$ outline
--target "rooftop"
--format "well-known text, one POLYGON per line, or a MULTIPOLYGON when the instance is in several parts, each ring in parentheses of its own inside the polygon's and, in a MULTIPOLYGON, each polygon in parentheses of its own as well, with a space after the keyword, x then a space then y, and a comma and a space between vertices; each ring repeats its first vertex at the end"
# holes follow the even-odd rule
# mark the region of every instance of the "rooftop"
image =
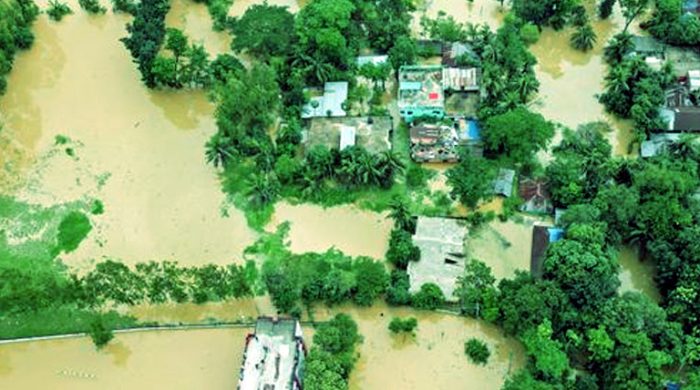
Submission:
POLYGON ((450 91, 465 91, 478 92, 479 88, 480 70, 477 68, 470 68, 466 69, 462 68, 444 68, 442 77, 443 81, 443 89, 450 91))
POLYGON ((356 57, 356 62, 359 68, 360 67, 367 64, 380 65, 388 62, 388 55, 364 55, 356 57))
POLYGON ((533 228, 531 258, 531 274, 536 277, 541 277, 543 272, 543 265, 545 258, 547 249, 550 244, 562 239, 564 235, 564 230, 560 228, 536 225, 533 228))
POLYGON ((546 181, 539 179, 531 179, 528 178, 520 180, 518 189, 519 195, 523 200, 523 205, 521 206, 521 210, 527 212, 545 213, 550 214, 553 210, 553 208, 550 195, 546 181))
POLYGON ((445 99, 442 82, 443 76, 443 70, 441 66, 402 66, 399 71, 399 108, 416 107, 436 107, 443 108, 445 99))
POLYGON ((309 102, 303 106, 301 116, 305 119, 317 117, 343 117, 348 115, 343 107, 348 95, 348 82, 341 81, 339 82, 325 82, 323 90, 323 95, 310 98, 309 102))
POLYGON ((448 300, 452 300, 457 277, 461 276, 464 272, 465 259, 464 246, 464 240, 467 230, 457 219, 430 217, 420 216, 417 221, 416 232, 413 237, 414 244, 420 248, 421 254, 420 261, 409 263, 408 270, 410 281, 410 292, 417 292, 423 284, 430 282, 438 285, 448 300))
POLYGON ((512 195, 515 176, 515 170, 500 168, 497 177, 494 181, 494 188, 493 192, 498 195, 509 197, 512 195))
POLYGON ((459 146, 463 145, 474 146, 473 150, 480 150, 481 133, 479 125, 475 120, 464 118, 455 118, 452 126, 444 124, 430 124, 424 123, 410 127, 411 155, 412 159, 418 162, 454 162, 459 160, 459 146))
POLYGON ((255 332, 247 337, 243 365, 241 369, 238 390, 293 390, 300 389, 300 371, 304 356, 304 349, 301 328, 297 320, 289 319, 275 319, 267 317, 262 317, 257 320, 255 332))
POLYGON ((633 36, 632 41, 634 45, 634 51, 638 54, 650 55, 661 54, 663 55, 664 51, 664 45, 654 38, 646 36, 633 36))
POLYGON ((668 125, 667 129, 663 129, 672 132, 696 132, 700 131, 700 107, 677 107, 673 108, 665 108, 660 110, 660 114, 662 118, 668 125))
POLYGON ((479 57, 477 55, 474 51, 471 45, 464 43, 456 42, 451 43, 443 44, 442 53, 442 64, 446 66, 453 67, 458 66, 458 58, 465 56, 471 57, 473 60, 478 61, 479 57))
POLYGON ((354 144, 361 146, 371 153, 380 153, 390 149, 391 145, 389 139, 389 135, 393 125, 390 117, 344 117, 340 118, 312 118, 308 129, 306 139, 306 151, 317 145, 323 145, 330 149, 343 148, 354 144))

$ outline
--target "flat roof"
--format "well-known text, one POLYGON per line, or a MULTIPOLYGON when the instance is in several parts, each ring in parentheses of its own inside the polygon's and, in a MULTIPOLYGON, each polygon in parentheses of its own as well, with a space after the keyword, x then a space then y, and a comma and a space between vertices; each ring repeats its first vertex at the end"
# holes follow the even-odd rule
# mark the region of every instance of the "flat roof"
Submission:
POLYGON ((439 286, 448 301, 454 299, 453 294, 457 278, 463 275, 466 257, 464 250, 464 238, 468 229, 460 223, 458 219, 420 216, 417 221, 416 232, 413 237, 414 245, 420 248, 421 254, 419 261, 409 263, 408 270, 410 281, 410 291, 414 293, 420 290, 421 286, 426 283, 434 283, 439 286))
POLYGON ((260 390, 264 389, 285 390, 294 390, 299 388, 298 384, 301 366, 304 354, 301 328, 298 321, 290 319, 274 319, 267 317, 258 318, 256 325, 255 333, 248 337, 238 386, 238 390, 260 390))
POLYGON ((404 66, 399 69, 399 108, 416 107, 435 107, 444 108, 445 98, 443 86, 443 71, 442 66, 404 66))
POLYGON ((363 147, 371 153, 380 153, 391 149, 391 145, 389 137, 393 124, 392 119, 388 116, 384 117, 367 117, 315 118, 311 119, 309 127, 306 133, 305 150, 307 152, 316 145, 323 145, 330 149, 343 148, 343 132, 346 132, 345 138, 350 136, 348 128, 353 128, 355 133, 354 138, 354 144, 363 147))
POLYGON ((343 107, 348 95, 348 82, 342 81, 336 82, 325 82, 323 90, 323 96, 312 97, 308 103, 303 106, 301 117, 305 119, 317 117, 343 117, 348 115, 343 107))

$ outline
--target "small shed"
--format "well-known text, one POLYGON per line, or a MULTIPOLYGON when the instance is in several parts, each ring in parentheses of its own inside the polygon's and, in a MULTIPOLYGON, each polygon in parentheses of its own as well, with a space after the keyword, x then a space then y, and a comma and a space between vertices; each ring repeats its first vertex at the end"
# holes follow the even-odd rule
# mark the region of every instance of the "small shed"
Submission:
POLYGON ((420 216, 417 221, 416 232, 413 237, 413 243, 420 249, 421 255, 419 261, 409 263, 408 270, 410 281, 410 291, 414 293, 420 290, 421 286, 426 283, 434 283, 439 286, 448 301, 454 299, 453 294, 456 284, 456 279, 463 275, 465 265, 464 238, 468 229, 457 219, 450 218, 428 217, 420 216))
POLYGON ((660 133, 656 134, 651 134, 648 140, 642 141, 640 152, 641 157, 645 158, 654 157, 667 151, 669 146, 674 143, 679 141, 682 134, 680 133, 660 133))
POLYGON ((499 170, 497 178, 494 180, 493 189, 494 194, 509 197, 512 195, 515 176, 515 171, 511 169, 500 168, 499 170))
POLYGON ((646 36, 633 36, 632 41, 634 45, 634 53, 637 55, 645 58, 650 57, 654 57, 662 59, 666 58, 665 57, 665 50, 664 45, 654 38, 646 36))

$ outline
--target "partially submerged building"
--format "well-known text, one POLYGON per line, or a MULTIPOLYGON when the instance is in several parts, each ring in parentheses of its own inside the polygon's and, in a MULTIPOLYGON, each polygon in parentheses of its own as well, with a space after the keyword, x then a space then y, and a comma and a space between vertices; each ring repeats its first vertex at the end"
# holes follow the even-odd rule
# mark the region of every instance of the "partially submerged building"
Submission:
POLYGON ((644 158, 650 158, 664 153, 668 151, 670 146, 680 140, 682 133, 658 133, 656 134, 651 134, 648 140, 646 140, 641 143, 640 156, 644 158))
POLYGON ((523 202, 520 208, 523 212, 537 213, 542 214, 551 214, 553 211, 553 205, 546 181, 542 179, 534 179, 526 178, 520 180, 518 189, 519 195, 523 202))
POLYGON ((416 118, 425 118, 442 119, 445 115, 445 97, 443 87, 443 77, 442 66, 438 65, 436 66, 402 66, 399 71, 398 107, 400 115, 408 122, 412 122, 416 118))
POLYGON ((323 145, 330 149, 338 149, 342 150, 348 147, 356 145, 361 146, 371 153, 380 153, 391 149, 390 136, 393 129, 393 122, 391 117, 386 116, 382 117, 353 117, 331 118, 312 118, 304 138, 305 148, 307 152, 317 145, 323 145))
POLYGON ((260 317, 256 324, 255 333, 248 335, 238 385, 238 390, 299 390, 303 388, 302 381, 302 373, 305 350, 301 328, 297 320, 289 319, 280 319, 265 317, 260 317))
MULTIPOLYGON (((345 108, 345 104, 348 94, 348 82, 342 81, 337 82, 325 82, 322 94, 317 96, 311 96, 309 102, 302 107, 301 117, 305 119, 323 117, 343 117, 347 115, 345 108)), ((309 94, 313 90, 307 90, 309 94)))
POLYGON ((435 283, 441 289, 447 300, 454 300, 453 295, 456 284, 456 279, 464 273, 465 263, 464 238, 468 230, 457 219, 420 216, 417 221, 416 231, 413 237, 413 243, 420 249, 421 255, 419 261, 409 263, 408 270, 410 281, 410 291, 414 293, 420 290, 421 286, 426 283, 435 283))
POLYGON ((641 58, 651 65, 660 67, 666 57, 666 50, 664 45, 653 37, 643 36, 632 36, 633 50, 632 54, 641 58))
POLYGON ((548 226, 534 225, 533 230, 531 252, 531 273, 533 276, 538 278, 542 276, 543 272, 543 266, 546 255, 546 251, 550 244, 561 240, 564 236, 564 230, 560 228, 548 226))
POLYGON ((454 118, 452 126, 445 124, 433 124, 423 123, 410 127, 411 157, 415 162, 457 162, 460 158, 460 148, 467 147, 471 151, 472 155, 481 156, 483 151, 481 145, 481 137, 479 125, 475 120, 464 118, 454 118))

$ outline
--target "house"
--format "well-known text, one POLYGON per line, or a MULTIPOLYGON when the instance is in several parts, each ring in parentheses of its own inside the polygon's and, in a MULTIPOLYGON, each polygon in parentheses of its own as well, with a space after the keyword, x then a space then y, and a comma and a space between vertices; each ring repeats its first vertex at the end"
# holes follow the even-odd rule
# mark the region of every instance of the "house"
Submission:
POLYGON ((464 240, 467 230, 458 219, 419 216, 417 220, 416 231, 413 237, 413 243, 420 249, 421 255, 419 261, 409 263, 408 268, 411 294, 419 291, 421 286, 426 283, 434 283, 439 286, 448 301, 453 299, 453 293, 456 286, 456 279, 464 274, 465 261, 464 240))
POLYGON ((700 132, 700 107, 678 107, 674 108, 664 108, 659 111, 662 118, 668 125, 666 129, 659 129, 659 132, 700 132))
POLYGON ((393 129, 393 122, 390 116, 381 117, 367 117, 311 118, 308 128, 304 133, 303 142, 307 153, 315 146, 322 145, 329 149, 338 149, 342 150, 348 147, 356 145, 363 147, 370 153, 377 154, 391 149, 390 136, 393 129))
POLYGON ((501 195, 506 197, 510 197, 512 195, 515 176, 515 170, 500 168, 498 174, 498 175, 493 184, 493 193, 497 195, 501 195))
POLYGON ((309 102, 302 107, 302 112, 301 117, 304 119, 323 117, 343 117, 347 115, 344 107, 348 94, 348 82, 340 81, 342 82, 326 82, 324 85, 322 96, 312 96, 309 102))
POLYGON ((533 230, 531 252, 531 273, 533 276, 538 278, 542 276, 543 272, 543 266, 546 255, 546 251, 550 244, 560 240, 564 237, 564 230, 560 228, 538 225, 534 225, 533 230))
POLYGON ((303 366, 306 350, 302 336, 302 331, 298 321, 293 319, 281 319, 266 317, 260 317, 257 321, 254 333, 247 336, 242 365, 239 376, 238 390, 260 390, 264 389, 287 390, 299 390, 303 388, 301 371, 303 366))
POLYGON ((436 66, 402 66, 399 71, 399 77, 398 104, 400 115, 409 123, 418 118, 425 118, 442 119, 445 115, 444 107, 445 101, 445 97, 442 82, 443 73, 440 65, 436 66))
POLYGON ((546 181, 539 179, 531 179, 528 178, 520 180, 518 191, 520 198, 524 201, 520 209, 524 212, 547 214, 551 214, 553 210, 553 206, 546 181))

